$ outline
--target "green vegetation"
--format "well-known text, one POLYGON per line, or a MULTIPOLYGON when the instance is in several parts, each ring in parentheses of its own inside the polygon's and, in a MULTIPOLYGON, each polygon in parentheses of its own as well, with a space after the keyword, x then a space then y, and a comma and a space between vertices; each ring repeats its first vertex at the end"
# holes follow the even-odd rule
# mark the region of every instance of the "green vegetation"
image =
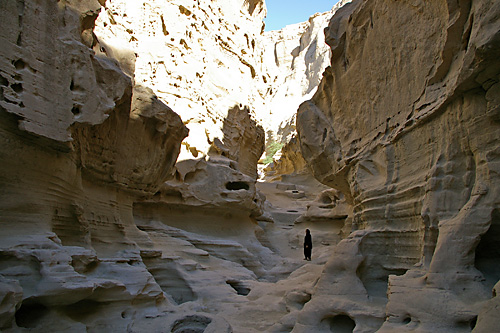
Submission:
POLYGON ((263 164, 268 164, 272 162, 273 162, 273 157, 284 145, 281 143, 274 141, 270 141, 266 146, 266 150, 265 148, 266 154, 266 156, 262 161, 263 164))

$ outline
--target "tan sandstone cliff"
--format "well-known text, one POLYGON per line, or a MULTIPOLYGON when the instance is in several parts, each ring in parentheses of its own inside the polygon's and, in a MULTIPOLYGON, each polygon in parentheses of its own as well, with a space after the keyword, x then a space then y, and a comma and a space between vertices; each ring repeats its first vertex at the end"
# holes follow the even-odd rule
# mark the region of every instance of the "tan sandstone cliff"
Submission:
POLYGON ((322 45, 321 30, 329 15, 314 15, 309 21, 280 32, 261 34, 266 3, 258 0, 80 1, 5 0, 0 2, 0 246, 0 330, 7 332, 328 332, 447 332, 495 332, 499 315, 498 194, 500 7, 493 1, 358 0, 338 9, 324 35, 332 56, 316 94, 313 90, 329 52, 322 45), (292 104, 315 93, 297 112, 297 137, 282 151, 281 172, 300 176, 282 175, 279 183, 256 183, 256 164, 264 148, 265 131, 275 131, 278 137, 289 137, 295 126, 288 121, 292 104), (313 261, 302 261, 303 229, 313 230, 313 261), (291 107, 268 117, 270 99, 291 107), (301 173, 306 168, 332 190, 313 183, 301 173), (274 118, 272 126, 259 121, 274 118))
MULTIPOLYGON (((0 55, 1 176, 0 181, 0 330, 5 331, 52 331, 57 332, 169 330, 175 332, 190 330, 229 332, 249 325, 269 327, 286 309, 260 323, 247 314, 249 309, 265 311, 265 306, 248 302, 241 308, 241 297, 252 289, 259 294, 258 280, 275 281, 288 275, 299 264, 286 262, 264 245, 268 241, 255 220, 262 212, 263 197, 255 189, 256 163, 264 148, 264 133, 248 106, 248 94, 233 94, 234 83, 248 76, 248 82, 254 80, 250 51, 236 52, 228 35, 246 42, 246 50, 254 49, 253 32, 260 34, 264 9, 261 1, 221 1, 189 9, 186 1, 163 3, 166 7, 143 9, 141 4, 120 2, 74 1, 46 2, 9 0, 1 3, 2 48, 0 55), (162 75, 155 68, 165 66, 158 54, 136 53, 133 42, 142 41, 141 51, 159 40, 133 34, 132 27, 166 36, 180 28, 174 40, 181 45, 163 44, 161 50, 172 59, 162 75), (185 124, 201 124, 205 121, 215 122, 214 134, 206 133, 207 126, 191 128, 193 133, 201 133, 203 150, 196 159, 186 159, 174 167, 183 139, 189 134, 185 124), (199 46, 192 55, 206 54, 208 63, 179 64, 188 60, 190 44, 199 46), (184 122, 161 99, 171 101, 184 117, 184 122), (211 93, 192 85, 194 78, 211 93), (194 75, 186 80, 172 71, 194 75), (189 103, 194 100, 203 106, 201 111, 189 103), (126 44, 121 44, 120 32, 127 35, 126 44), (201 112, 192 120, 188 112, 201 112), (243 23, 247 32, 241 30, 235 23, 243 23), (211 53, 205 50, 216 47, 219 52, 211 53), (191 44, 193 34, 199 43, 191 44), (201 36, 193 32, 203 28, 201 36), (202 94, 212 101, 202 101, 202 94)), ((184 145, 192 158, 201 152, 187 141, 184 145)), ((265 305, 266 288, 260 287, 261 299, 258 303, 265 305)), ((275 299, 280 300, 286 288, 284 284, 275 299)))
POLYGON ((495 1, 375 1, 356 1, 337 12, 326 31, 326 39, 332 50, 332 60, 314 97, 299 108, 297 122, 302 154, 318 180, 343 192, 354 211, 349 218, 353 233, 339 244, 326 265, 311 301, 306 304, 292 332, 309 332, 320 324, 325 328, 350 327, 358 331, 400 332, 405 331, 438 332, 487 332, 498 323, 498 302, 492 289, 500 277, 498 247, 499 206, 499 94, 500 8, 495 1))
MULTIPOLYGON (((140 2, 116 0, 107 0, 96 22, 95 36, 103 45, 101 51, 121 60, 125 71, 133 67, 135 83, 150 87, 160 99, 177 111, 190 131, 189 137, 184 140, 179 159, 198 158, 207 154, 212 142, 217 138, 222 139, 224 135, 222 128, 230 110, 237 106, 241 108, 252 106, 250 112, 254 119, 257 108, 261 110, 263 102, 259 92, 263 89, 265 84, 258 68, 260 56, 256 45, 263 29, 263 19, 266 14, 265 3, 259 0, 239 1, 220 0, 216 1, 200 1, 180 0, 140 2)), ((260 146, 256 145, 254 154, 259 154, 260 146)))
MULTIPOLYGON (((154 306, 165 301, 161 290, 141 262, 140 246, 149 247, 152 241, 135 225, 132 213, 132 203, 139 197, 154 194, 170 175, 180 149, 181 140, 189 133, 178 115, 157 99, 150 89, 137 85, 120 69, 116 60, 101 55, 92 50, 100 48, 92 33, 93 25, 101 6, 98 1, 50 2, 20 1, 2 1, 0 15, 2 30, 0 101, 1 134, 0 221, 2 230, 0 237, 0 329, 51 331, 86 331, 86 326, 81 322, 93 322, 94 328, 120 317, 120 313, 137 302, 154 306)), ((115 328, 125 330, 126 324, 115 328)))

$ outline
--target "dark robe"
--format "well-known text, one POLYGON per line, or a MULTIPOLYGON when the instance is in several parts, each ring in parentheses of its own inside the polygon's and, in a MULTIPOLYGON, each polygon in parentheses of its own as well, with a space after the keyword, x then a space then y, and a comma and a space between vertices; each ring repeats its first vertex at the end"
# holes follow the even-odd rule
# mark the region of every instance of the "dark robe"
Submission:
POLYGON ((310 234, 311 233, 307 233, 304 240, 304 253, 305 259, 311 260, 312 244, 312 238, 310 234))

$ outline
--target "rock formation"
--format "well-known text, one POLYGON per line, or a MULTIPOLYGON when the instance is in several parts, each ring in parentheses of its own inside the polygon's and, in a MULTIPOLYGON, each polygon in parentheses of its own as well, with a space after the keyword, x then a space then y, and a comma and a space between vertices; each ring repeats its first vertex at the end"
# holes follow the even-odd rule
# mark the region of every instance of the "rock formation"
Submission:
POLYGON ((332 50, 332 60, 314 97, 300 106, 297 117, 297 126, 302 153, 318 181, 342 191, 353 210, 349 219, 353 233, 338 245, 326 266, 313 296, 299 316, 293 332, 309 332, 321 325, 336 332, 336 327, 355 327, 357 331, 399 332, 412 330, 449 332, 470 331, 478 322, 477 332, 494 323, 492 289, 499 279, 498 232, 499 187, 498 168, 500 128, 498 124, 498 85, 500 66, 497 56, 500 46, 499 6, 487 1, 388 2, 390 1, 356 1, 340 9, 332 19, 326 32, 326 39, 332 50))
POLYGON ((118 330, 126 330, 128 310, 135 302, 142 302, 147 307, 163 304, 166 299, 141 260, 140 247, 150 247, 152 242, 134 223, 132 204, 137 198, 155 193, 170 175, 180 149, 181 142, 188 132, 178 115, 157 99, 150 89, 137 85, 119 67, 117 61, 94 52, 101 47, 93 37, 92 28, 101 6, 97 1, 64 1, 60 2, 8 1, 2 3, 1 17, 2 27, 0 116, 1 140, 0 158, 2 165, 0 204, 2 231, 0 238, 0 329, 32 328, 39 331, 85 331, 87 327, 102 328, 121 317, 123 323, 113 326, 118 330))
MULTIPOLYGON (((276 324, 276 320, 294 313, 283 325, 290 326, 303 303, 310 298, 311 289, 320 272, 319 264, 308 270, 295 271, 301 266, 298 230, 290 230, 284 239, 295 244, 291 251, 278 240, 271 242, 256 219, 267 225, 272 219, 263 212, 265 197, 255 189, 256 164, 264 148, 264 131, 247 105, 253 105, 256 56, 252 54, 265 10, 261 1, 221 1, 195 6, 171 2, 140 4, 111 1, 62 1, 55 3, 11 0, 0 4, 3 42, 0 54, 0 129, 1 141, 0 213, 3 232, 0 236, 0 330, 5 331, 140 331, 151 330, 223 332, 260 331, 276 324), (195 138, 183 145, 194 160, 185 158, 174 167, 183 140, 189 132, 181 119, 164 101, 179 109, 195 138), (271 248, 284 248, 298 259, 286 260, 271 248), (192 83, 196 80, 211 92, 205 95, 192 83), (201 54, 206 54, 206 62, 188 62, 201 54), (155 35, 163 36, 160 51, 151 52, 159 45, 155 35), (209 134, 205 121, 217 124, 209 134), (205 52, 216 44, 219 52, 205 52), (287 307, 275 306, 286 298, 287 307), (301 286, 289 290, 289 282, 301 286), (182 19, 182 24, 170 23, 182 19)), ((318 247, 326 258, 327 245, 318 247)))
POLYGON ((334 11, 324 13, 318 13, 312 16, 309 21, 287 26, 283 30, 265 32, 263 38, 259 39, 262 54, 261 69, 266 80, 270 84, 266 94, 265 107, 267 112, 261 112, 262 121, 265 125, 266 133, 270 133, 272 139, 283 143, 287 142, 294 131, 294 115, 301 102, 310 98, 315 91, 321 79, 321 73, 329 65, 330 51, 325 42, 323 30, 334 11))
POLYGON ((308 22, 290 26, 279 32, 263 33, 264 0, 173 1, 65 0, 54 2, 7 0, 0 3, 0 143, 0 331, 116 332, 308 332, 495 331, 498 318, 499 150, 500 9, 491 1, 343 1, 329 13, 314 15, 308 22), (265 139, 289 141, 274 166, 275 182, 257 182, 257 163, 263 151, 265 139), (302 243, 305 227, 312 231, 313 245, 312 261, 303 261, 302 243), (294 138, 294 105, 306 97, 296 116, 297 133, 294 138), (321 29, 329 21, 324 38, 332 51, 324 47, 321 29))
POLYGON ((107 0, 96 22, 95 34, 101 45, 99 51, 120 60, 122 69, 133 76, 137 84, 150 87, 159 98, 178 112, 191 133, 184 143, 179 159, 199 158, 207 153, 214 139, 223 137, 222 126, 233 106, 250 107, 250 113, 269 134, 271 139, 285 142, 294 130, 294 114, 299 104, 310 97, 320 82, 322 72, 328 65, 330 57, 329 47, 325 44, 323 30, 334 11, 313 15, 309 21, 289 26, 282 30, 263 33, 263 18, 267 14, 263 1, 213 1, 209 3, 188 1, 151 1, 146 4, 115 0, 107 0))
POLYGON ((284 147, 273 157, 273 163, 267 166, 264 172, 269 179, 279 179, 282 175, 299 174, 309 174, 310 172, 301 154, 296 135, 296 110, 302 102, 309 99, 314 95, 321 79, 323 71, 330 63, 331 52, 325 41, 324 29, 335 12, 351 0, 341 0, 329 12, 317 13, 309 18, 307 22, 287 26, 281 30, 266 32, 260 40, 262 52, 262 72, 267 73, 268 81, 272 82, 265 97, 265 111, 260 113, 267 136, 267 147, 276 142, 284 147))
POLYGON ((223 138, 222 128, 230 110, 237 106, 252 106, 251 113, 255 119, 255 108, 261 109, 263 103, 259 93, 263 89, 264 81, 257 67, 260 62, 260 57, 255 46, 263 28, 262 20, 266 14, 264 2, 260 0, 219 1, 151 1, 143 3, 118 0, 107 0, 96 22, 95 34, 103 46, 102 51, 120 60, 125 72, 134 71, 134 80, 138 84, 150 87, 161 100, 167 103, 179 113, 191 133, 183 143, 180 159, 198 158, 206 154, 215 138, 223 138))

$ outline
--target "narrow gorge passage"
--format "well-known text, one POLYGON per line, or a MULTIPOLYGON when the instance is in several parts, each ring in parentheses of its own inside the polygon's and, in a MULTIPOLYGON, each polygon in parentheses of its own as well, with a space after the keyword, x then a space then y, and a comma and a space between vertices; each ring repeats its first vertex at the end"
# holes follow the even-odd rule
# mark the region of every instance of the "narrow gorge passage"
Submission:
POLYGON ((497 332, 500 315, 499 255, 500 167, 500 5, 492 0, 340 0, 330 11, 314 14, 307 20, 273 32, 265 30, 266 4, 265 0, 62 0, 58 1, 6 0, 0 1, 0 332, 145 332, 204 333, 454 332, 497 332), (304 260, 303 245, 306 228, 312 232, 312 261, 304 260))

